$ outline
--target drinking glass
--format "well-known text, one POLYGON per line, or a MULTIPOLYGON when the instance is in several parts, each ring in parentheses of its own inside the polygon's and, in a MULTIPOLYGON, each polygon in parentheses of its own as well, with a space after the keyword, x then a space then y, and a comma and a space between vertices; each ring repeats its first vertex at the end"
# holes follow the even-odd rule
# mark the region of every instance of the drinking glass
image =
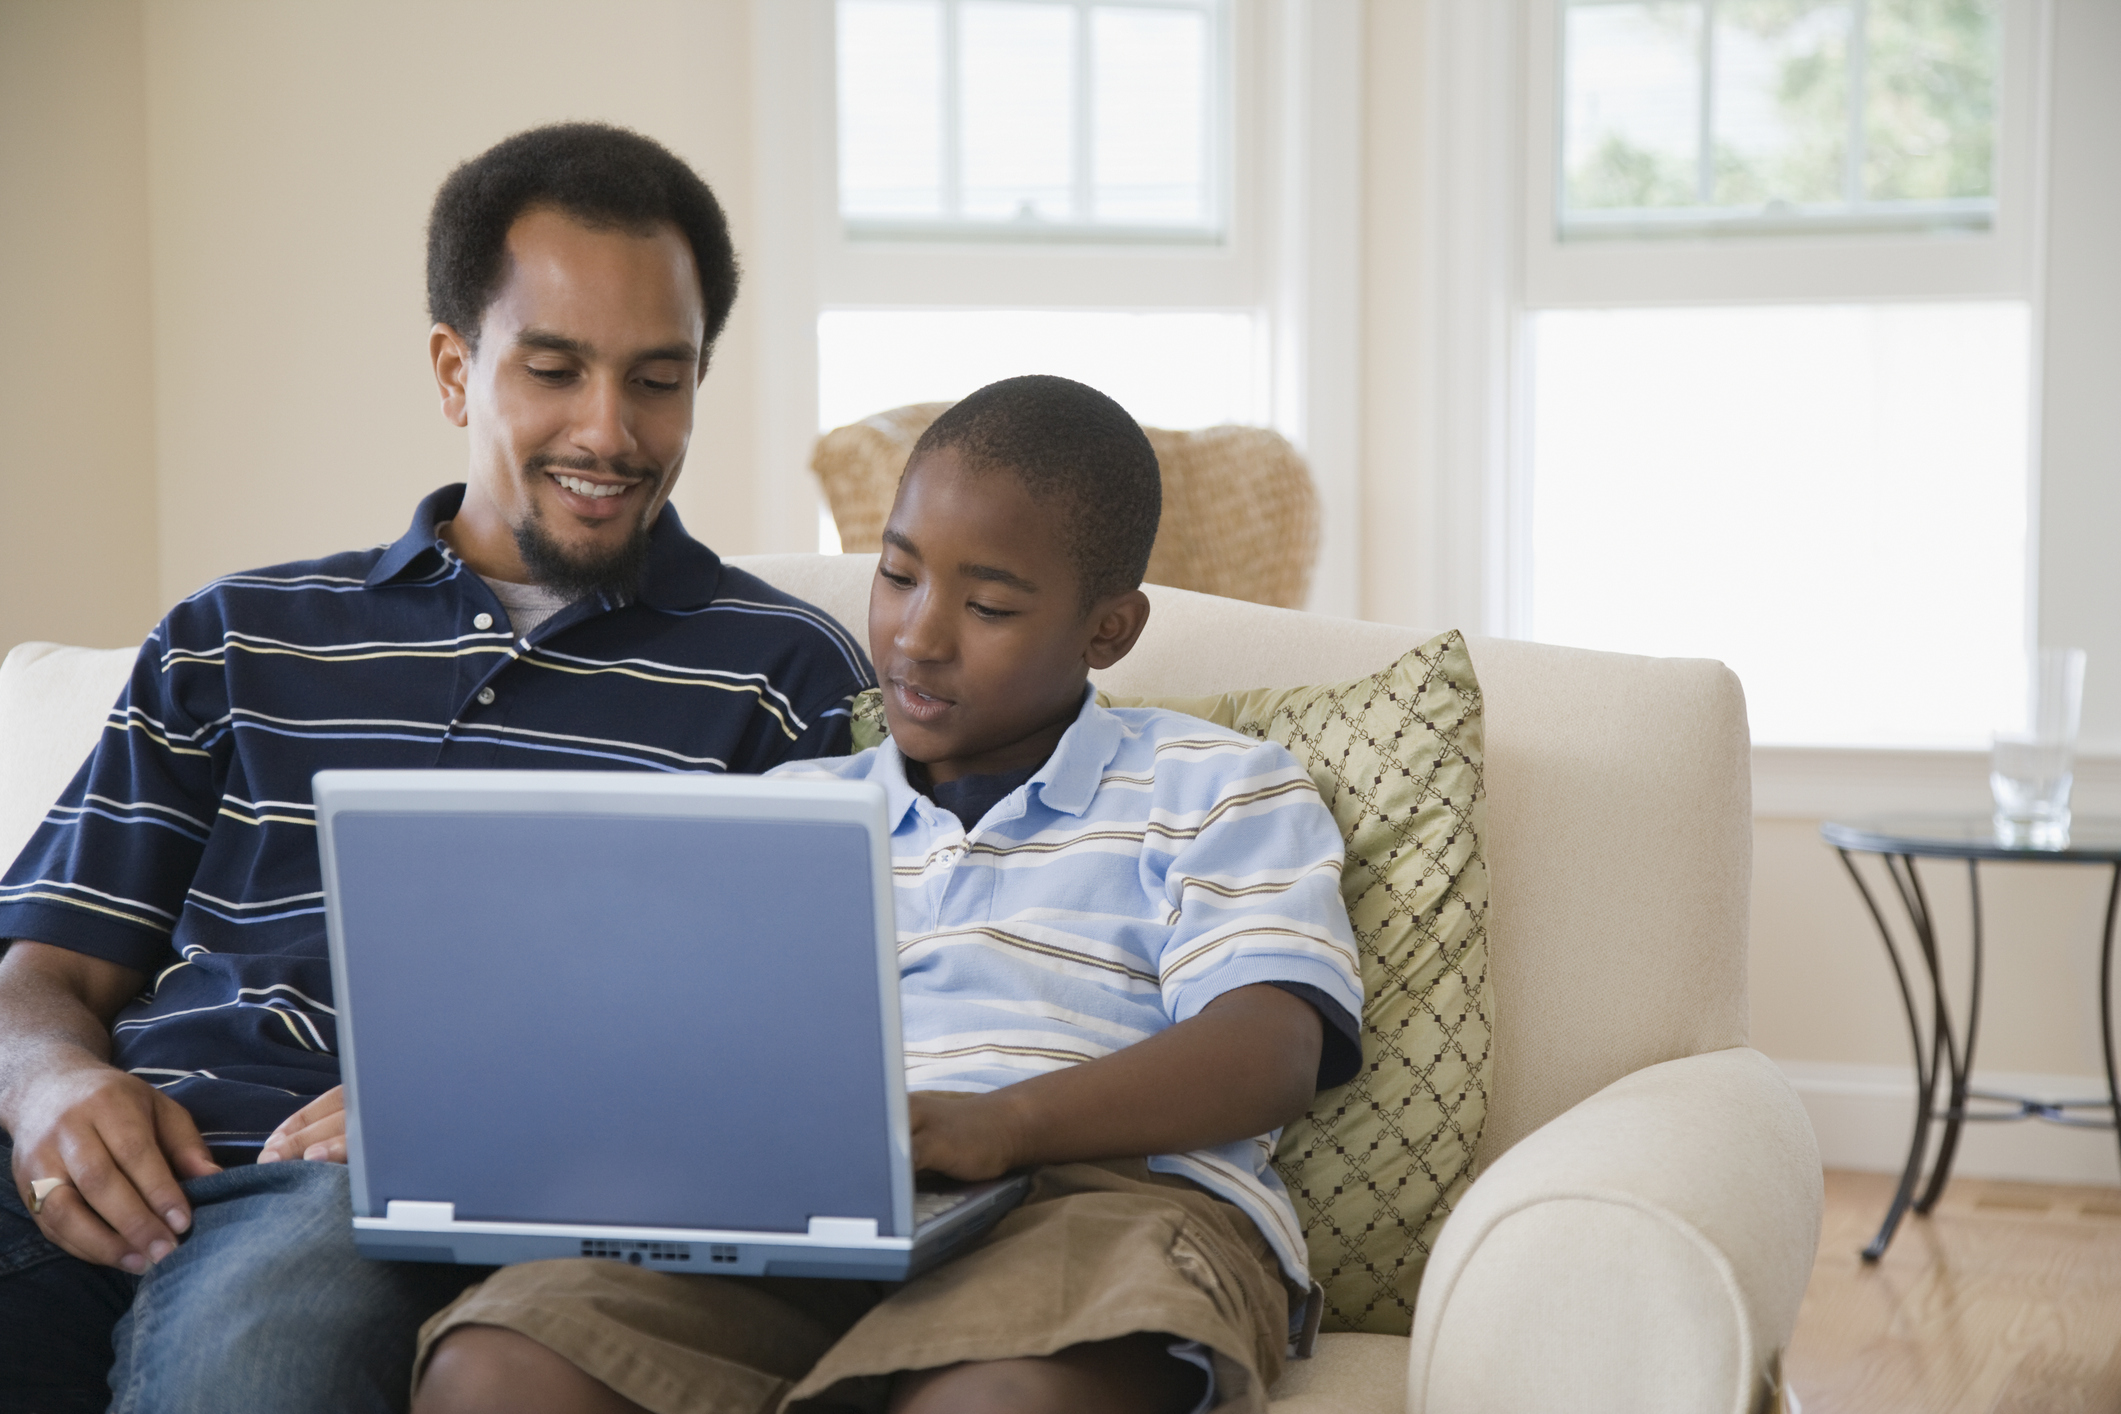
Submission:
POLYGON ((2008 846, 2058 850, 2068 845, 2071 816, 2069 805, 2086 654, 2075 648, 2040 648, 2027 653, 2024 716, 1999 729, 1993 737, 1990 779, 1995 808, 1993 818, 1997 839, 2008 846))

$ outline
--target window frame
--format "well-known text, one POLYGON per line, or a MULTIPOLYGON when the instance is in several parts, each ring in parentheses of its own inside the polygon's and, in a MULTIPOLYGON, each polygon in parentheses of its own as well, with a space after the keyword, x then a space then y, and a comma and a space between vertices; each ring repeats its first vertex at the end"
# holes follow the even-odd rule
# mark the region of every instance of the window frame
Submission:
MULTIPOLYGON (((1982 231, 1994 225, 1996 194, 1970 198, 1866 200, 1860 190, 1864 151, 1868 41, 1866 24, 1872 0, 1843 0, 1850 6, 1849 92, 1843 106, 1845 150, 1841 200, 1781 212, 1701 201, 1684 207, 1569 210, 1566 200, 1566 170, 1558 159, 1553 168, 1557 235, 1564 241, 1657 238, 1691 235, 1804 235, 1833 233, 1982 231)), ((1686 0, 1700 12, 1696 191, 1703 194, 1712 184, 1716 113, 1720 107, 1715 67, 1718 0, 1686 0)), ((1555 10, 1556 152, 1565 150, 1566 104, 1557 98, 1566 85, 1568 57, 1567 12, 1637 3, 1641 0, 1560 0, 1555 10)), ((2001 52, 2007 40, 1999 33, 1999 89, 2001 52)))
MULTIPOLYGON (((2054 21, 2051 0, 2002 0, 1994 220, 1987 230, 1765 232, 1564 239, 1559 222, 1561 114, 1561 0, 1510 0, 1517 31, 1513 87, 1521 99, 1521 128, 1507 135, 1523 152, 1521 181, 1510 195, 1514 218, 1495 208, 1496 234, 1514 236, 1508 291, 1497 296, 1505 346, 1486 390, 1497 432, 1485 465, 1488 553, 1482 604, 1493 631, 1528 638, 1532 628, 1534 316, 1548 310, 1763 304, 1862 304, 2007 300, 2024 301, 2030 316, 2024 613, 2027 643, 2039 642, 2043 287, 2040 253, 2045 244, 2047 116, 2042 96, 2054 21)), ((1811 753, 1894 753, 1912 748, 1852 743, 1833 747, 1767 745, 1756 748, 1756 763, 1811 753)))
MULTIPOLYGON (((1235 132, 1237 75, 1233 0, 1015 0, 1071 10, 1079 64, 1075 77, 1074 168, 1071 177, 1078 201, 1094 194, 1095 128, 1092 11, 1098 8, 1180 11, 1202 14, 1207 23, 1208 93, 1203 159, 1206 217, 1201 223, 1130 223, 1078 217, 1062 221, 1005 221, 954 216, 907 218, 846 215, 840 204, 838 141, 837 4, 834 0, 834 211, 848 241, 1024 245, 1211 246, 1225 242, 1231 231, 1236 154, 1242 144, 1235 132)), ((941 84, 942 189, 946 205, 960 196, 956 154, 961 134, 956 37, 963 0, 934 0, 942 9, 941 84)))
POLYGON ((1364 0, 1234 0, 1230 7, 1232 141, 1227 232, 1220 242, 870 240, 851 237, 839 211, 835 0, 751 0, 757 186, 748 265, 749 317, 757 329, 754 542, 765 550, 815 549, 820 499, 808 466, 818 411, 817 316, 830 309, 995 309, 1237 312, 1257 319, 1263 422, 1288 436, 1309 461, 1321 502, 1322 535, 1309 608, 1353 616, 1360 603, 1362 89, 1364 0))
POLYGON ((1968 298, 2032 298, 2039 236, 2041 133, 2035 96, 2048 19, 2040 0, 2003 0, 1993 218, 1987 229, 1908 229, 1853 223, 1740 224, 1651 234, 1616 232, 1587 237, 1564 235, 1561 205, 1562 0, 1523 0, 1527 5, 1522 89, 1525 101, 1521 306, 1525 309, 1754 302, 1837 303, 1968 298))

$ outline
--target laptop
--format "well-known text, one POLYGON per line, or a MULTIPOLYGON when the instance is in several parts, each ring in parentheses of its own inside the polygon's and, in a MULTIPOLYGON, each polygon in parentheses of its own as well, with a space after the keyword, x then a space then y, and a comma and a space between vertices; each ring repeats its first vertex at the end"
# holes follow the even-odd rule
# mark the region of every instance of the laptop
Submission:
POLYGON ((903 1280, 932 1266, 997 1220, 1023 1195, 1022 1175, 933 1193, 915 1191, 903 1069, 886 797, 875 783, 612 772, 324 771, 313 778, 342 1069, 356 1248, 375 1259, 495 1265, 559 1257, 602 1257, 672 1272, 903 1280))

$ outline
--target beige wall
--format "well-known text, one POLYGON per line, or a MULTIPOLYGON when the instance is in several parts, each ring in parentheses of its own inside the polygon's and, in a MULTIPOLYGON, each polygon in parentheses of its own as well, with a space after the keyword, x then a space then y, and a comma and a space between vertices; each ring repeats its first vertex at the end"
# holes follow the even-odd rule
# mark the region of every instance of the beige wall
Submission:
MULTIPOLYGON (((729 207, 740 251, 749 249, 752 205, 751 58, 747 0, 607 0, 592 9, 548 0, 362 0, 361 4, 291 5, 262 0, 0 0, 0 329, 0 413, 10 434, 0 526, 0 648, 31 637, 112 645, 138 641, 169 602, 222 573, 395 537, 421 493, 464 474, 463 436, 440 418, 424 352, 423 225, 433 190, 451 166, 509 132, 545 121, 590 117, 633 126, 662 140, 705 174, 729 207)), ((742 297, 700 400, 692 452, 675 500, 690 526, 726 553, 752 549, 752 322, 742 297)))
POLYGON ((0 649, 30 637, 111 647, 140 640, 158 617, 156 524, 142 43, 137 8, 126 0, 0 0, 0 430, 0 649))
POLYGON ((1429 519, 1435 502, 1419 473, 1418 432, 1410 413, 1407 390, 1422 386, 1423 362, 1418 336, 1425 252, 1419 246, 1426 219, 1423 207, 1426 129, 1421 76, 1425 71, 1426 4, 1373 0, 1365 14, 1362 330, 1361 521, 1364 529, 1359 600, 1365 617, 1406 622, 1414 616, 1405 611, 1424 600, 1416 538, 1407 531, 1429 519))
MULTIPOLYGON (((433 191, 451 167, 512 130, 573 117, 613 121, 652 134, 695 165, 729 205, 740 249, 746 248, 751 208, 749 46, 744 0, 606 0, 593 8, 544 0, 365 0, 359 4, 304 5, 228 0, 147 0, 145 32, 153 249, 161 597, 171 600, 221 572, 396 537, 421 493, 464 475, 463 435, 441 420, 426 358, 422 229, 433 191)), ((692 528, 727 551, 743 551, 750 520, 749 324, 741 301, 700 405, 692 452, 675 500, 692 528)))
MULTIPOLYGON (((1912 1063, 1902 1003, 1877 931, 1837 856, 1820 839, 1816 820, 1756 820, 1751 973, 1753 1044, 1779 1059, 1898 1066, 1912 1063)), ((2102 867, 1986 864, 1981 867, 1983 910, 1987 925, 1979 1065, 1988 1070, 2090 1078, 2103 1074, 2096 986, 2102 919, 2110 873, 2102 867)), ((1969 886, 1965 864, 1932 860, 1918 865, 1926 894, 1935 913, 1954 1007, 1963 1018, 1970 959, 1969 886)), ((1876 898, 1900 936, 1913 982, 1927 987, 1899 902, 1874 860, 1859 860, 1876 898)))

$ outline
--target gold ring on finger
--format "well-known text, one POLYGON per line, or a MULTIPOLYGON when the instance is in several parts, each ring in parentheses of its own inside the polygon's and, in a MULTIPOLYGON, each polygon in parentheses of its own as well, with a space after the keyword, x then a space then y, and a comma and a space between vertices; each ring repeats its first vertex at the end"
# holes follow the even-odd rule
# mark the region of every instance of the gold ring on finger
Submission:
POLYGON ((33 1180, 31 1185, 32 1199, 31 1210, 33 1214, 40 1214, 49 1196, 59 1187, 69 1185, 71 1181, 64 1177, 49 1177, 33 1180))

